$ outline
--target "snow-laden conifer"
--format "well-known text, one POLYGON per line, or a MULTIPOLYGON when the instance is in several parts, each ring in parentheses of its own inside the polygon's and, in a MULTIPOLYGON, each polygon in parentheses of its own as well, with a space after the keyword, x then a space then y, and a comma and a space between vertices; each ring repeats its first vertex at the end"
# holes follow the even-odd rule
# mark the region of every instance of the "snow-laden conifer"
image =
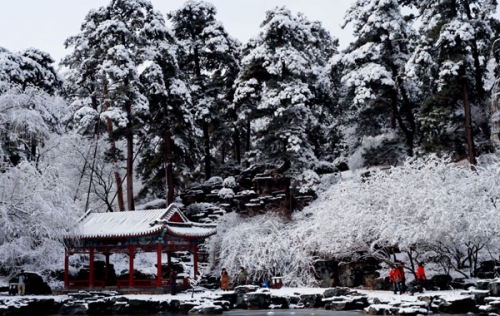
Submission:
POLYGON ((242 49, 242 68, 236 82, 236 90, 234 102, 238 116, 238 124, 243 134, 247 161, 254 163, 276 163, 291 162, 291 173, 296 176, 303 169, 314 168, 323 154, 321 148, 328 145, 331 139, 326 139, 322 129, 333 124, 329 105, 331 94, 325 79, 323 70, 328 60, 336 51, 337 43, 323 27, 320 22, 309 21, 303 14, 294 15, 287 9, 283 7, 268 11, 262 24, 260 33, 249 41, 242 49))
POLYGON ((341 100, 337 105, 342 116, 342 121, 349 127, 343 129, 351 155, 358 152, 368 165, 394 163, 405 152, 411 156, 413 152, 416 127, 414 115, 415 97, 409 88, 404 72, 404 66, 409 57, 410 49, 410 32, 396 0, 358 0, 352 4, 345 17, 345 24, 352 24, 355 40, 344 52, 332 58, 329 66, 334 84, 338 88, 337 93, 341 100), (372 144, 371 148, 364 147, 364 138, 378 139, 378 144, 372 144))
POLYGON ((498 22, 492 18, 497 6, 496 1, 484 0, 452 1, 422 1, 404 0, 403 3, 418 9, 420 22, 419 34, 421 35, 406 68, 407 75, 417 78, 425 97, 420 112, 420 119, 424 149, 428 151, 443 152, 457 156, 468 156, 470 162, 474 164, 478 144, 480 152, 489 145, 485 142, 490 136, 482 127, 488 120, 487 114, 489 102, 486 102, 486 58, 489 54, 495 34, 494 27, 498 22))
POLYGON ((198 148, 202 149, 200 153, 195 152, 195 148, 191 149, 193 155, 200 155, 204 163, 202 169, 204 171, 205 179, 209 179, 214 171, 231 158, 229 154, 234 147, 234 113, 230 108, 233 92, 233 84, 239 70, 238 54, 240 45, 238 41, 230 36, 220 21, 216 20, 217 9, 210 3, 198 0, 189 0, 178 9, 168 14, 175 36, 181 44, 181 50, 178 58, 181 71, 185 74, 192 100, 191 109, 202 137, 197 137, 198 148))

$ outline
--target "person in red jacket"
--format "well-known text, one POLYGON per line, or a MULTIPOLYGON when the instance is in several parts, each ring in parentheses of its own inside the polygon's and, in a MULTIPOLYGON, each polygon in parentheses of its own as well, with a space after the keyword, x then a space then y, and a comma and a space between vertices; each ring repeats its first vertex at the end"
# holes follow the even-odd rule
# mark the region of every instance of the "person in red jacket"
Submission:
POLYGON ((402 277, 401 278, 401 273, 400 271, 396 265, 393 265, 390 271, 389 280, 392 284, 393 283, 394 294, 397 294, 398 290, 400 295, 402 294, 401 286, 400 288, 402 277))
POLYGON ((399 262, 398 268, 401 274, 401 278, 400 289, 402 293, 406 292, 406 285, 405 270, 404 272, 405 265, 403 261, 399 262))
POLYGON ((426 276, 424 268, 425 265, 424 262, 420 262, 417 268, 416 278, 419 283, 420 288, 419 291, 421 293, 423 292, 425 280, 426 280, 426 276))

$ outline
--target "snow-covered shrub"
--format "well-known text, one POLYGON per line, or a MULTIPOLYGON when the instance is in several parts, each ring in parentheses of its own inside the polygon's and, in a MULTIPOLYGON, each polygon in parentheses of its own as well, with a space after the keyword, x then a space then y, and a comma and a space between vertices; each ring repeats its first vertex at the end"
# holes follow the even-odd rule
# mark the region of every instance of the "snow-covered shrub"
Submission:
POLYGON ((224 199, 230 199, 234 198, 235 195, 234 191, 230 188, 223 188, 219 190, 218 194, 219 198, 224 199))
POLYGON ((0 269, 10 271, 22 265, 26 270, 32 267, 36 271, 43 269, 61 269, 64 257, 64 248, 62 244, 63 237, 71 232, 78 219, 78 213, 75 208, 71 193, 67 187, 62 184, 59 171, 54 168, 38 169, 28 162, 21 162, 20 164, 0 174, 0 181, 1 185, 0 193, 0 269))
POLYGON ((327 257, 348 257, 357 252, 376 256, 382 259, 388 259, 383 247, 398 245, 399 249, 422 256, 425 251, 434 258, 443 257, 453 258, 446 264, 458 268, 462 267, 461 261, 467 258, 467 254, 475 249, 495 249, 500 233, 498 202, 500 194, 498 163, 473 171, 469 166, 454 165, 445 160, 432 157, 428 159, 409 160, 403 166, 391 168, 388 172, 375 172, 365 179, 355 178, 351 181, 343 181, 333 186, 317 201, 304 210, 310 217, 304 217, 303 228, 296 233, 302 235, 307 248, 327 257))
POLYGON ((197 214, 203 213, 207 212, 207 211, 215 208, 219 209, 219 207, 213 204, 204 202, 199 202, 201 203, 194 203, 187 206, 185 211, 185 215, 190 216, 197 214))
POLYGON ((403 152, 403 148, 399 148, 400 145, 397 134, 392 132, 387 133, 375 136, 368 136, 364 137, 361 144, 352 155, 348 158, 348 165, 350 170, 355 170, 369 165, 388 164, 398 160, 397 158, 401 156, 401 152, 403 152))
POLYGON ((300 193, 307 193, 311 191, 316 192, 318 188, 318 186, 320 182, 320 178, 317 173, 312 170, 308 169, 309 170, 304 170, 300 175, 296 177, 296 184, 297 182, 299 186, 298 188, 300 193))
POLYGON ((211 265, 217 272, 224 266, 234 281, 241 265, 250 273, 250 280, 256 281, 262 278, 268 279, 273 276, 279 275, 283 276, 284 283, 288 286, 296 286, 311 285, 315 283, 314 277, 312 273, 314 257, 304 245, 302 240, 295 233, 298 223, 288 222, 275 214, 267 214, 250 218, 244 218, 235 213, 229 213, 219 222, 217 235, 211 237, 207 242, 210 255, 211 265))
POLYGON ((223 180, 222 178, 218 176, 215 176, 210 178, 203 184, 210 185, 221 185, 223 184, 223 180))
POLYGON ((236 180, 234 176, 230 176, 226 178, 225 178, 223 182, 223 186, 226 188, 234 188, 238 185, 236 180))

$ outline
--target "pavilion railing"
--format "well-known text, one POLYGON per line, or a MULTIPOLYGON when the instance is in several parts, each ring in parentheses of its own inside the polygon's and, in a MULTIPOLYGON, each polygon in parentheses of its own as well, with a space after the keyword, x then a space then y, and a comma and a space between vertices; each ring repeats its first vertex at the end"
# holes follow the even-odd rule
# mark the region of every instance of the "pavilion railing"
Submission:
MULTIPOLYGON (((130 280, 117 280, 117 287, 120 288, 131 288, 129 287, 138 288, 148 288, 157 287, 157 280, 155 279, 134 279, 133 281, 132 279, 132 284, 130 284, 130 280)), ((161 282, 161 286, 164 287, 170 286, 170 281, 168 280, 163 280, 162 278, 161 282)))
MULTIPOLYGON (((70 280, 69 283, 69 288, 88 288, 90 287, 90 283, 89 280, 70 280)), ((103 280, 94 280, 93 283, 93 287, 96 288, 104 288, 105 286, 105 281, 103 280)))
MULTIPOLYGON (((116 288, 157 288, 157 279, 133 279, 131 283, 129 279, 116 280, 116 288)), ((68 288, 77 289, 82 289, 89 288, 90 284, 89 280, 69 280, 68 288)), ((107 283, 103 280, 93 280, 93 288, 105 288, 107 283)), ((182 282, 178 282, 178 286, 184 288, 189 287, 189 283, 187 278, 183 278, 182 282)), ((161 287, 170 287, 171 284, 169 279, 161 279, 161 287)))

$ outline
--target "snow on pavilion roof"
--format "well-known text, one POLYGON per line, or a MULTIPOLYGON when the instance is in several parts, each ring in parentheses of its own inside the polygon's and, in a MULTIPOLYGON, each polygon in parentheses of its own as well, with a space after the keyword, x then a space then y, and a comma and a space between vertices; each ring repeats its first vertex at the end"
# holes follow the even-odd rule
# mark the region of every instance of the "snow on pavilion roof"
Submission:
POLYGON ((207 237, 216 233, 215 226, 206 224, 194 223, 188 220, 178 207, 173 204, 165 209, 142 210, 119 212, 96 213, 88 212, 85 215, 80 221, 79 230, 73 238, 82 238, 86 239, 93 238, 105 238, 122 237, 143 236, 158 233, 165 229, 170 233, 176 236, 197 238, 198 237, 207 237))

